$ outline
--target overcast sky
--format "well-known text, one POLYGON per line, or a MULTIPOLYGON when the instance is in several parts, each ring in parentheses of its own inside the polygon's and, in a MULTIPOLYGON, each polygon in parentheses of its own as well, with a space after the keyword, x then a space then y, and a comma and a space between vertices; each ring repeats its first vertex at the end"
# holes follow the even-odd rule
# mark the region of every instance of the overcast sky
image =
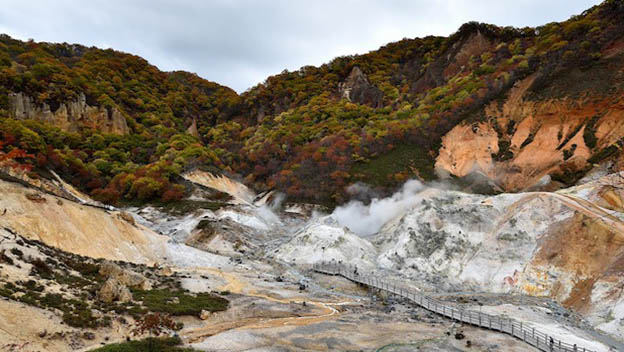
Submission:
POLYGON ((284 69, 295 70, 304 65, 319 65, 341 55, 365 53, 389 42, 428 35, 448 35, 456 31, 461 24, 473 20, 505 26, 535 26, 567 18, 601 2, 596 0, 305 0, 29 0, 0 0, 0 31, 22 40, 32 38, 37 41, 79 43, 84 45, 115 49, 139 55, 163 70, 184 70, 194 72, 205 78, 228 86, 240 92, 263 81, 267 76, 278 73, 284 69))

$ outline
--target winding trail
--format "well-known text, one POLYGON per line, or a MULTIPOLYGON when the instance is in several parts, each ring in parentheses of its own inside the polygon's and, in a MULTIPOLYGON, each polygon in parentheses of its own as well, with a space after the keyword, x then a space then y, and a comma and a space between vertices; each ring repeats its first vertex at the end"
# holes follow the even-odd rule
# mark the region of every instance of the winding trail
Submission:
MULTIPOLYGON (((281 304, 302 304, 311 305, 319 309, 321 312, 301 316, 293 314, 286 317, 253 317, 235 318, 221 322, 215 323, 210 323, 200 327, 185 329, 180 333, 186 343, 193 343, 198 342, 210 336, 226 331, 234 329, 259 329, 288 326, 301 326, 319 323, 336 317, 340 314, 340 310, 336 307, 355 303, 351 301, 341 301, 331 302, 313 301, 303 298, 277 298, 258 291, 250 287, 240 279, 237 275, 214 268, 198 267, 189 270, 196 272, 207 272, 224 280, 225 284, 216 289, 220 291, 226 291, 247 296, 255 297, 281 304)), ((186 272, 189 268, 185 268, 186 272)))

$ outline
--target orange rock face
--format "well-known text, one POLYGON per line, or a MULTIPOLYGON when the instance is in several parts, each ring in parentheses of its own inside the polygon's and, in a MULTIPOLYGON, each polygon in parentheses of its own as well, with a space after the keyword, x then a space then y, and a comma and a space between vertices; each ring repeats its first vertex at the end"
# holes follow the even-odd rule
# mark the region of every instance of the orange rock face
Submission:
POLYGON ((504 191, 519 191, 535 185, 546 175, 564 178, 571 174, 591 168, 592 164, 588 160, 605 148, 618 142, 624 135, 624 103, 620 95, 612 95, 604 97, 588 96, 575 99, 565 97, 538 101, 528 99, 527 92, 536 77, 530 76, 512 88, 503 103, 492 102, 485 109, 486 121, 461 123, 444 136, 436 163, 436 169, 440 175, 450 174, 461 177, 477 171, 496 181, 504 191))

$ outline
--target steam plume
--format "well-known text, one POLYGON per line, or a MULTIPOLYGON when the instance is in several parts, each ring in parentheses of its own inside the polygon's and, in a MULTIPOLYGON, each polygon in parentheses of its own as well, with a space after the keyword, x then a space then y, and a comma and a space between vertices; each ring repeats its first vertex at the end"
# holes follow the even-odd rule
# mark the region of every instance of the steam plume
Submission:
POLYGON ((419 202, 421 198, 418 194, 424 187, 422 183, 416 180, 410 180, 403 185, 402 189, 390 197, 381 199, 375 198, 367 205, 358 200, 352 201, 345 205, 337 207, 331 215, 343 226, 345 226, 355 233, 361 236, 368 236, 377 233, 385 223, 402 213, 419 202))

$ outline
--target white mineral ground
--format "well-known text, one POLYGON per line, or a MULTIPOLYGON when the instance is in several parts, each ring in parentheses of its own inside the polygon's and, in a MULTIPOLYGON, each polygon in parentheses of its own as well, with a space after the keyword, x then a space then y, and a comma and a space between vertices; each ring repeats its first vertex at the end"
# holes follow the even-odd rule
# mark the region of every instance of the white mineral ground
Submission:
MULTIPOLYGON (((616 261, 624 255, 624 226, 621 213, 620 175, 604 176, 584 185, 554 193, 526 193, 485 196, 421 187, 394 198, 410 197, 408 205, 395 207, 398 211, 381 219, 361 219, 372 225, 382 222, 376 232, 362 237, 345 227, 335 216, 314 213, 302 205, 274 212, 269 207, 253 205, 254 193, 232 181, 195 175, 195 179, 210 180, 221 190, 241 198, 240 204, 215 211, 201 210, 180 216, 167 215, 154 208, 132 209, 133 218, 116 211, 107 211, 44 195, 45 206, 27 199, 24 187, 0 181, 0 210, 8 208, 0 223, 28 236, 65 250, 86 255, 146 263, 167 263, 183 277, 183 286, 192 291, 229 291, 230 308, 201 320, 194 317, 179 318, 186 324, 180 335, 187 344, 206 351, 376 350, 409 352, 417 348, 430 351, 466 350, 536 351, 532 347, 506 335, 469 326, 462 326, 392 298, 371 300, 366 290, 344 279, 309 272, 309 264, 334 259, 400 281, 442 299, 462 299, 474 309, 507 316, 532 324, 555 337, 598 351, 608 351, 606 344, 620 344, 624 336, 624 299, 618 293, 624 285, 624 276, 616 261), (551 302, 549 298, 572 307, 583 315, 588 326, 560 312, 566 311, 551 302), (213 225, 210 236, 202 237, 198 224, 202 219, 213 225), (462 340, 454 337, 460 330, 466 336, 462 340), (582 282, 594 283, 588 289, 582 282), (590 331, 590 325, 603 333, 590 331)), ((48 312, 7 301, 0 301, 0 341, 23 341, 47 323, 52 331, 60 322, 48 312), (32 329, 13 330, 20 308, 27 316, 38 317, 32 329)), ((104 336, 110 337, 109 342, 122 340, 128 331, 116 326, 98 333, 95 344, 104 336)), ((67 351, 67 346, 60 343, 46 346, 49 351, 67 351)), ((356 216, 376 216, 360 207, 356 216)))

